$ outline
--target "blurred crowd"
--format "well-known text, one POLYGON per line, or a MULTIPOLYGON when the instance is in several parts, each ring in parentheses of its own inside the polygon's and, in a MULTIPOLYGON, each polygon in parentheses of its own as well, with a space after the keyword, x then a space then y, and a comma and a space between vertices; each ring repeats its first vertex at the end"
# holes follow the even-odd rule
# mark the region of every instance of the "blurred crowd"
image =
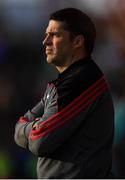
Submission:
POLYGON ((113 172, 116 178, 125 178, 125 19, 125 0, 68 0, 58 0, 60 1, 53 0, 53 5, 50 0, 25 0, 27 1, 20 0, 16 1, 12 0, 0 0, 0 122, 1 126, 0 133, 0 178, 36 178, 36 158, 31 153, 24 150, 16 145, 13 137, 15 124, 18 120, 18 118, 37 103, 43 95, 44 91, 46 87, 47 81, 56 77, 57 73, 51 66, 46 64, 46 59, 42 47, 42 41, 44 33, 44 29, 46 28, 48 15, 55 10, 66 7, 76 7, 86 12, 93 20, 96 26, 97 32, 97 38, 93 54, 93 58, 107 76, 111 90, 115 107, 115 132, 113 152, 113 172))

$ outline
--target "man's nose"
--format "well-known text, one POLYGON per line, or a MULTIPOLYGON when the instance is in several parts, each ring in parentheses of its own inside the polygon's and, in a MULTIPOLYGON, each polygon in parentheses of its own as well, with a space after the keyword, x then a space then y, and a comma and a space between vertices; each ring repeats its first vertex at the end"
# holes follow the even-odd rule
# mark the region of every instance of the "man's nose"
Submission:
POLYGON ((47 35, 43 41, 43 45, 47 45, 51 43, 51 39, 49 35, 47 35))

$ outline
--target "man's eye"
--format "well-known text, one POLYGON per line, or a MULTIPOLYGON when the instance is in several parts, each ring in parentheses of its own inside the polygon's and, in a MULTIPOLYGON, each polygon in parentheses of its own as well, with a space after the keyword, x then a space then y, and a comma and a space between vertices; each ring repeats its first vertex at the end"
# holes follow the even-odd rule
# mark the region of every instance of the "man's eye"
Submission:
POLYGON ((53 36, 57 36, 57 33, 52 33, 49 35, 53 36))
POLYGON ((59 37, 60 36, 59 33, 47 33, 46 35, 45 33, 44 39, 48 37, 59 37))
POLYGON ((59 37, 60 37, 60 34, 59 33, 55 33, 54 36, 59 37))

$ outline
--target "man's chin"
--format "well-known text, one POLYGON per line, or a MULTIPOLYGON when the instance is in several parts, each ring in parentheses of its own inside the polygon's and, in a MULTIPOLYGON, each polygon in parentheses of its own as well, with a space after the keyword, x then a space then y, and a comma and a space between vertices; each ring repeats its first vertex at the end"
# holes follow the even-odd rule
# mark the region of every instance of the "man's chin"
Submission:
POLYGON ((47 56, 46 61, 47 59, 47 63, 50 63, 48 64, 52 63, 53 60, 51 60, 53 59, 47 56))
POLYGON ((55 63, 55 59, 49 56, 47 56, 47 63, 50 64, 55 64, 54 61, 55 63))

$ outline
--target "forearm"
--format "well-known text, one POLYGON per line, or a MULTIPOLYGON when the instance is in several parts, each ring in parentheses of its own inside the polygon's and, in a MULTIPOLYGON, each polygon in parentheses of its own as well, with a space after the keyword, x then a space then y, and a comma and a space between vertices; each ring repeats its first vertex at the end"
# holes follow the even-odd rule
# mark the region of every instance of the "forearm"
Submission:
POLYGON ((25 119, 29 122, 31 122, 35 120, 35 118, 42 116, 44 112, 44 107, 43 100, 42 100, 38 103, 37 104, 37 105, 30 110, 26 111, 28 112, 24 114, 25 119))
POLYGON ((28 139, 27 138, 28 134, 28 130, 29 132, 32 126, 32 123, 24 122, 20 122, 18 121, 15 127, 15 131, 14 138, 16 143, 20 146, 24 148, 27 148, 28 144, 28 139))

